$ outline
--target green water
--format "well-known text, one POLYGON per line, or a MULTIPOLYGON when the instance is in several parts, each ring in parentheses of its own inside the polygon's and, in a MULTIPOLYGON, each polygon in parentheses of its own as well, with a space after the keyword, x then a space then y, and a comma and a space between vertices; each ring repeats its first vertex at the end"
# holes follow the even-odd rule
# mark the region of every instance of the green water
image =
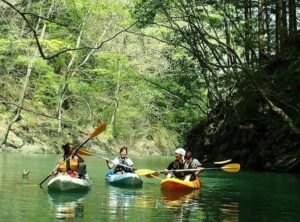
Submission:
MULTIPOLYGON (((104 180, 106 169, 105 161, 91 157, 85 157, 88 168, 88 172, 93 181, 92 191, 86 193, 48 194, 45 182, 43 190, 37 184, 43 180, 52 169, 59 158, 57 155, 28 155, 0 153, 0 221, 89 221, 136 221, 140 222, 155 221, 209 221, 213 222, 220 221, 232 222, 243 221, 248 222, 300 221, 300 175, 248 172, 242 171, 238 173, 226 173, 222 171, 204 171, 201 176, 203 187, 199 190, 186 193, 171 192, 171 193, 162 192, 159 185, 160 179, 143 178, 144 184, 143 188, 135 189, 116 188, 106 185, 104 180), (23 168, 31 171, 27 180, 22 178, 23 168)), ((162 157, 151 157, 149 158, 133 158, 136 168, 161 169, 165 168, 172 158, 162 157)))

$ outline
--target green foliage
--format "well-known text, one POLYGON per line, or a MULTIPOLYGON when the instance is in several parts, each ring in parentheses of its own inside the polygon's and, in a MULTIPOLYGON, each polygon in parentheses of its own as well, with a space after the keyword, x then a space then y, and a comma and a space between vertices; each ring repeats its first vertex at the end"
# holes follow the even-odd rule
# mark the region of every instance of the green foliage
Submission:
POLYGON ((161 7, 168 3, 168 1, 158 0, 148 1, 150 0, 135 0, 135 5, 133 10, 131 14, 134 19, 138 20, 138 27, 141 28, 145 27, 153 23, 159 9, 161 7))
MULTIPOLYGON (((106 43, 92 54, 86 62, 82 64, 90 53, 89 49, 68 52, 50 60, 44 60, 39 57, 34 57, 34 53, 37 49, 33 37, 25 33, 16 40, 8 38, 9 32, 3 34, 0 40, 0 53, 1 85, 4 81, 5 95, 9 98, 18 98, 20 92, 24 83, 23 79, 27 70, 28 62, 34 60, 32 72, 26 92, 24 108, 53 117, 49 118, 22 110, 22 114, 26 120, 24 124, 28 126, 33 134, 45 130, 46 136, 58 138, 56 132, 58 127, 57 112, 59 97, 63 84, 66 83, 63 96, 62 123, 62 130, 58 140, 65 138, 69 141, 73 138, 78 138, 85 128, 103 121, 108 123, 107 137, 110 144, 127 144, 134 147, 140 144, 165 153, 182 141, 184 136, 203 115, 197 106, 203 105, 197 96, 207 100, 200 71, 197 63, 191 54, 180 48, 175 48, 164 43, 144 38, 128 33, 121 34, 106 43), (75 63, 70 63, 72 55, 75 63)), ((108 39, 133 23, 129 13, 131 3, 126 1, 82 1, 68 0, 66 1, 56 1, 53 13, 49 16, 56 22, 42 21, 39 27, 46 23, 46 32, 41 44, 45 53, 50 55, 64 49, 76 46, 80 28, 83 32, 79 47, 93 47, 101 40, 108 39), (68 24, 68 26, 61 26, 57 23, 68 24)), ((143 26, 150 23, 155 19, 157 11, 161 5, 167 6, 173 1, 138 1, 142 10, 135 9, 139 16, 146 14, 145 18, 140 21, 143 26)), ((146 33, 166 36, 171 42, 180 44, 182 39, 168 29, 162 27, 146 29, 146 33)), ((50 7, 49 2, 38 2, 31 7, 26 10, 46 17, 50 7)), ((22 29, 22 23, 18 24, 8 19, 4 21, 11 26, 16 34, 22 29)), ((36 17, 32 16, 29 21, 36 26, 38 21, 36 17)), ((211 22, 218 23, 217 18, 211 22)), ((38 35, 42 30, 38 29, 38 35)))

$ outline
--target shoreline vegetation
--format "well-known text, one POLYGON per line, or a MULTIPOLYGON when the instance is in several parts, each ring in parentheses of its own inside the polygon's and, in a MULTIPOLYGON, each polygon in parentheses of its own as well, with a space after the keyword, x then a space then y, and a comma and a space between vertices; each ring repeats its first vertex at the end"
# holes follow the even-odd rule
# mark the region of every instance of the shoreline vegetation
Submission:
POLYGON ((77 0, 59 1, 17 1, 0 1, 0 152, 43 153, 60 153, 62 144, 67 142, 77 145, 101 122, 107 123, 108 127, 104 133, 86 146, 96 153, 99 148, 108 155, 117 153, 120 146, 127 145, 131 156, 172 155, 177 147, 189 147, 197 159, 211 162, 228 159, 241 164, 242 169, 300 173, 300 46, 299 5, 296 0, 282 1, 229 1, 131 0, 81 1, 77 0))

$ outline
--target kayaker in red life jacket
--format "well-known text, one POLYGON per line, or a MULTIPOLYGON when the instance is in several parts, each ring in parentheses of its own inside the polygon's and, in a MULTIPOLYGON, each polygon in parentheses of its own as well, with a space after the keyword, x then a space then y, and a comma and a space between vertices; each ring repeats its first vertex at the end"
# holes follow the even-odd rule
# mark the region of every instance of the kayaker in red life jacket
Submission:
POLYGON ((63 160, 61 160, 58 162, 59 168, 58 167, 58 172, 65 172, 69 174, 71 176, 78 176, 80 177, 86 173, 82 171, 86 171, 86 166, 83 164, 84 160, 78 153, 80 153, 80 149, 76 154, 74 153, 76 149, 72 144, 67 143, 63 145, 62 148, 64 152, 63 156, 63 160), (85 169, 80 169, 82 168, 84 168, 85 169), (70 158, 67 157, 71 156, 70 157, 70 158))
POLYGON ((186 151, 182 148, 179 148, 175 150, 175 160, 173 161, 168 165, 167 169, 165 169, 163 173, 167 176, 167 178, 175 177, 183 180, 185 176, 185 172, 181 172, 171 171, 173 170, 184 169, 184 159, 186 151))
POLYGON ((128 148, 126 146, 122 146, 124 147, 121 147, 119 152, 121 156, 117 157, 111 161, 106 161, 108 168, 111 169, 115 167, 114 172, 116 174, 121 174, 127 172, 133 172, 134 168, 133 167, 133 161, 129 158, 127 156, 128 152, 128 148), (118 165, 121 164, 123 165, 118 165), (121 166, 124 165, 126 166, 121 166), (129 167, 124 167, 127 166, 129 167))
MULTIPOLYGON (((184 166, 184 169, 195 169, 201 167, 201 164, 197 159, 193 158, 191 150, 188 147, 186 150, 184 166)), ((193 172, 188 172, 187 170, 184 180, 187 181, 192 181, 196 179, 196 177, 200 172, 201 171, 193 172)))

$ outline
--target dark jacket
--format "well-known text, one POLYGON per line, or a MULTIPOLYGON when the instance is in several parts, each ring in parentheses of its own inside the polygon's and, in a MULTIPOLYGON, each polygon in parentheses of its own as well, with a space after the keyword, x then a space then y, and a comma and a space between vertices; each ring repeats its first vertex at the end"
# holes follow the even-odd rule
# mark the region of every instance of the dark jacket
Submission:
MULTIPOLYGON (((179 161, 175 160, 176 161, 171 162, 167 168, 169 170, 173 170, 184 169, 184 163, 181 164, 179 161)), ((183 172, 179 172, 173 171, 174 176, 178 178, 179 179, 183 179, 185 175, 185 173, 183 172)))

